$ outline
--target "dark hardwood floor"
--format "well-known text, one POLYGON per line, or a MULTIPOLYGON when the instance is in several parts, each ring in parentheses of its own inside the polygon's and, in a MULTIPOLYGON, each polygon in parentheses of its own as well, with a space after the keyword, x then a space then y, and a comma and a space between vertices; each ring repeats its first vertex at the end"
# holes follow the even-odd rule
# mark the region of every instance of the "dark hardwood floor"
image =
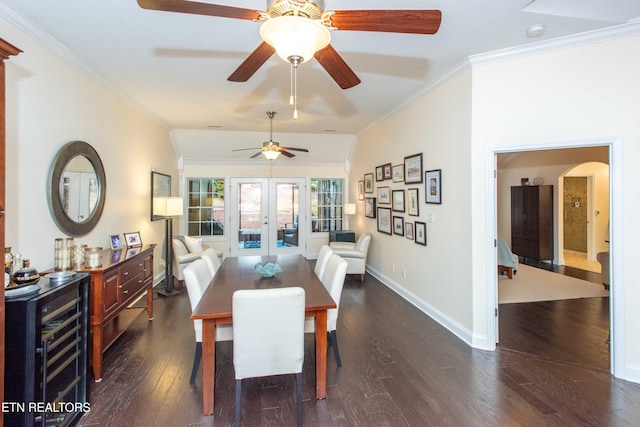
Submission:
MULTIPOLYGON (((509 304, 500 306, 501 342, 495 352, 473 349, 368 274, 364 283, 355 278, 346 279, 338 324, 338 337, 343 366, 338 369, 331 351, 328 357, 328 398, 318 401, 315 397, 313 337, 307 337, 303 385, 304 426, 635 426, 640 421, 640 385, 616 379, 609 374, 607 345, 608 303, 603 299, 575 300, 527 304, 509 304)), ((155 319, 149 322, 143 314, 105 354, 103 382, 90 384, 91 411, 79 419, 80 426, 233 426, 234 412, 234 384, 231 342, 218 343, 215 416, 202 416, 201 369, 193 389, 188 382, 193 359, 194 337, 187 294, 180 296, 155 299, 155 319)), ((245 380, 243 387, 243 426, 295 426, 294 378, 280 377, 274 379, 245 380)))

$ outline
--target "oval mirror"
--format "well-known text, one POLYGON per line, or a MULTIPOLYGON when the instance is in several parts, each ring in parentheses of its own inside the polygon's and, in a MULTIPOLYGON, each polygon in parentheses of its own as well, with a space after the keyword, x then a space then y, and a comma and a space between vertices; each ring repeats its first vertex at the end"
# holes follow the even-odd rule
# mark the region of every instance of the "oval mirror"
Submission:
POLYGON ((106 181, 104 169, 99 155, 91 145, 82 141, 73 141, 62 147, 55 157, 51 170, 49 182, 49 205, 54 220, 58 227, 68 235, 76 237, 88 234, 96 225, 100 218, 104 207, 106 192, 106 181))

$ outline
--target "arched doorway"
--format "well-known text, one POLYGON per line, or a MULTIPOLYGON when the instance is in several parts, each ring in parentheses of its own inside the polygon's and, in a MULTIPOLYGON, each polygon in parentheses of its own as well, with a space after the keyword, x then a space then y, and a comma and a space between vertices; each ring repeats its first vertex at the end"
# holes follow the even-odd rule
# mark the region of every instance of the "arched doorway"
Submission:
POLYGON ((586 162, 568 168, 558 179, 558 206, 562 208, 558 210, 558 246, 560 253, 560 258, 565 265, 600 273, 600 265, 596 259, 596 253, 609 251, 609 225, 610 221, 609 202, 609 165, 602 162, 586 162))

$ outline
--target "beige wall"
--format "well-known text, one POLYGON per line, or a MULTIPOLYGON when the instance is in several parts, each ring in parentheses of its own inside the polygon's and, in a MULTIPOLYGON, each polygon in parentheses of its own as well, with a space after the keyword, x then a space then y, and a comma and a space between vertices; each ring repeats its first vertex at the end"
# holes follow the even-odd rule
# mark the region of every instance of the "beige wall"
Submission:
POLYGON ((427 246, 421 246, 403 237, 378 233, 376 219, 364 218, 364 202, 357 202, 357 215, 351 226, 358 234, 368 230, 373 236, 368 258, 369 270, 409 300, 467 341, 471 341, 472 329, 472 308, 471 267, 472 257, 470 244, 471 226, 469 210, 473 198, 470 190, 471 168, 470 138, 471 126, 471 75, 469 70, 453 77, 360 134, 352 159, 351 172, 349 176, 352 200, 356 197, 357 181, 362 180, 365 173, 375 173, 375 167, 387 163, 402 164, 405 156, 423 152, 423 170, 442 169, 442 205, 425 204, 424 184, 410 185, 388 181, 373 184, 389 186, 393 189, 419 188, 419 218, 399 213, 408 222, 420 221, 427 223, 427 246), (433 215, 433 223, 428 222, 429 215, 433 215))
POLYGON ((178 189, 177 160, 166 128, 138 111, 131 103, 116 95, 114 90, 103 85, 52 53, 32 38, 1 19, 0 30, 4 39, 21 49, 24 52, 8 61, 6 81, 7 137, 6 159, 7 187, 6 244, 30 260, 33 267, 42 270, 54 267, 54 238, 64 236, 52 219, 47 202, 49 169, 58 150, 66 143, 75 140, 83 140, 92 145, 99 154, 105 168, 107 185, 105 208, 101 219, 94 230, 85 236, 76 238, 74 242, 93 246, 109 247, 109 235, 140 230, 143 243, 158 243, 155 253, 155 276, 164 275, 164 270, 160 263, 160 249, 164 236, 164 221, 151 222, 149 216, 150 172, 152 168, 175 176, 174 193, 178 189))
MULTIPOLYGON (((477 65, 473 71, 473 152, 486 161, 475 161, 471 181, 471 190, 480 196, 472 203, 474 238, 472 244, 473 253, 491 260, 488 237, 492 235, 492 223, 489 217, 494 209, 490 205, 492 185, 487 185, 487 177, 492 175, 490 158, 494 152, 580 145, 599 145, 602 141, 611 144, 612 210, 611 214, 613 278, 612 295, 614 335, 614 373, 624 378, 640 381, 640 341, 632 326, 640 323, 640 290, 632 267, 638 257, 637 241, 640 237, 640 224, 635 217, 640 205, 640 192, 636 184, 640 178, 637 161, 640 157, 640 103, 640 87, 637 83, 637 76, 640 72, 640 38, 638 34, 591 44, 582 44, 532 55, 477 65)), ((495 294, 495 280, 491 262, 480 262, 473 267, 474 293, 481 295, 495 294)), ((478 300, 474 305, 474 333, 491 337, 493 323, 485 304, 478 300)))

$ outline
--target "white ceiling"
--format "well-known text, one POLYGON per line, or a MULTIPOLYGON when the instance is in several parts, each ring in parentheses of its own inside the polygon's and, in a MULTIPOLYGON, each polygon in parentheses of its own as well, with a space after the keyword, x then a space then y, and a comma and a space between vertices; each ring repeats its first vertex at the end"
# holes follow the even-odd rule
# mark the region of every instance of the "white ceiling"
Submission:
MULTIPOLYGON (((469 56, 579 33, 625 23, 640 17, 640 0, 367 0, 325 0, 325 10, 360 9, 441 9, 443 22, 436 35, 416 35, 347 31, 332 31, 332 44, 363 82, 351 89, 341 90, 315 60, 301 65, 298 76, 299 119, 294 121, 288 104, 290 85, 290 66, 274 54, 246 83, 230 82, 226 79, 261 42, 258 23, 235 19, 145 10, 139 7, 136 0, 0 0, 0 14, 29 33, 43 39, 54 49, 66 48, 66 55, 172 129, 239 131, 259 132, 261 136, 255 147, 268 138, 269 122, 265 113, 272 110, 278 113, 274 121, 274 139, 278 140, 282 133, 294 133, 301 142, 304 134, 355 134, 386 115, 469 56), (543 37, 532 39, 526 37, 527 29, 534 24, 543 24, 547 28, 543 37)), ((206 2, 259 10, 266 10, 267 0, 200 0, 206 2)), ((203 158, 194 139, 177 144, 178 155, 188 158, 203 158)), ((229 158, 240 158, 230 150, 240 146, 228 146, 229 158)))

